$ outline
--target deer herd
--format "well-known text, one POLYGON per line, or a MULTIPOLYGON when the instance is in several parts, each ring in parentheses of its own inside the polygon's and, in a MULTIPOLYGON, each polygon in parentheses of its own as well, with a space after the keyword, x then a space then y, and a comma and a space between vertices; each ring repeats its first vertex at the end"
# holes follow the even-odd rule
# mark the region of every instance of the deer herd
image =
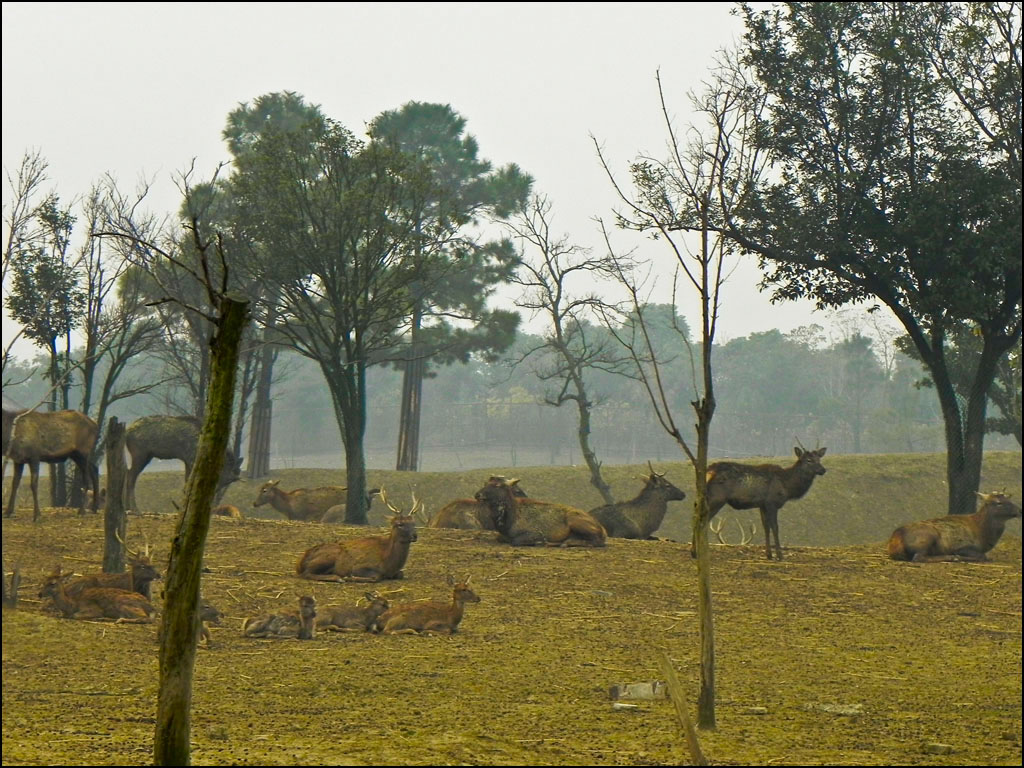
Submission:
MULTIPOLYGON (((369 490, 367 502, 378 496, 391 513, 387 533, 316 544, 302 554, 295 566, 295 577, 311 581, 372 583, 403 578, 418 520, 430 529, 447 528, 496 532, 498 541, 515 546, 605 548, 608 538, 649 539, 661 525, 670 501, 682 501, 687 495, 649 465, 640 494, 630 500, 586 510, 529 497, 517 480, 493 475, 471 498, 453 500, 428 519, 415 493, 408 513, 391 504, 383 488, 369 490)), ((467 604, 481 601, 468 582, 448 575, 451 600, 391 601, 378 591, 366 592, 355 605, 318 606, 312 595, 301 595, 295 610, 245 617, 241 629, 244 638, 313 639, 318 631, 452 635, 458 630, 467 604)), ((782 560, 777 513, 785 503, 806 496, 816 478, 827 473, 821 462, 827 449, 794 448, 796 460, 790 467, 721 461, 710 464, 705 475, 708 529, 725 545, 721 524, 712 520, 725 505, 740 510, 759 509, 765 540, 765 558, 782 560)), ((148 623, 157 619, 149 585, 161 576, 151 563, 148 543, 144 552, 130 552, 128 573, 77 576, 63 572, 59 564, 44 582, 38 596, 50 599, 62 617, 78 619, 112 619, 119 623, 148 623)), ((74 459, 88 484, 93 511, 103 499, 92 455, 97 424, 78 412, 26 413, 16 417, 7 453, 15 468, 6 516, 13 515, 18 484, 25 463, 32 469, 33 520, 39 521, 38 463, 74 459)), ((983 560, 1002 535, 1008 520, 1021 517, 1021 509, 1004 493, 979 494, 982 506, 974 513, 905 524, 892 533, 886 548, 893 560, 983 560)), ((194 457, 197 428, 193 422, 169 417, 146 417, 127 429, 132 465, 129 476, 129 500, 134 509, 134 481, 152 457, 179 458, 189 467, 194 457)), ((253 506, 269 505, 293 521, 342 522, 346 488, 339 486, 284 491, 273 480, 262 485, 253 506)), ((210 646, 209 624, 220 625, 221 612, 203 600, 196 608, 197 637, 210 646)), ((220 482, 225 485, 238 477, 238 461, 230 455, 220 482)), ((224 504, 210 513, 240 519, 240 509, 224 504)), ((754 536, 741 528, 741 544, 748 544, 754 536)))

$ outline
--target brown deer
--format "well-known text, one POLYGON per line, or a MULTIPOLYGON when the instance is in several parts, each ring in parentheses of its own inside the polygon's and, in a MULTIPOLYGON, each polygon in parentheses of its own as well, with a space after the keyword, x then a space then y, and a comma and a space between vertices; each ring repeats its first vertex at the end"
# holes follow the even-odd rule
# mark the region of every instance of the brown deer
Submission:
MULTIPOLYGON (((766 558, 772 559, 769 535, 774 535, 776 557, 782 559, 777 517, 779 509, 789 500, 801 498, 807 493, 816 477, 827 472, 820 462, 827 449, 804 450, 795 446, 796 463, 786 468, 771 464, 749 465, 726 461, 715 462, 707 468, 707 501, 709 509, 709 522, 726 503, 734 509, 759 508, 766 541, 766 558)), ((691 556, 696 557, 696 542, 691 542, 691 556)))
POLYGON ((519 480, 492 476, 486 485, 475 494, 476 499, 487 504, 500 539, 517 546, 531 546, 541 544, 566 547, 576 546, 605 547, 606 532, 602 525, 587 512, 573 507, 527 498, 517 498, 512 490, 519 480))
POLYGON ((39 594, 40 598, 51 597, 58 609, 65 618, 81 619, 93 619, 108 618, 115 619, 117 623, 151 623, 157 611, 147 599, 138 593, 121 589, 102 587, 91 587, 85 588, 75 595, 70 595, 65 589, 64 581, 66 577, 58 564, 55 570, 44 583, 39 594))
POLYGON ((248 637, 281 639, 285 638, 314 639, 316 631, 316 606, 314 596, 301 596, 299 600, 299 608, 298 613, 286 612, 264 615, 245 619, 242 624, 243 636, 248 637))
POLYGON ((394 606, 378 618, 376 624, 377 631, 383 634, 445 634, 450 635, 455 633, 463 617, 465 602, 477 602, 481 600, 469 586, 470 576, 461 582, 456 582, 453 576, 449 575, 447 582, 453 589, 452 603, 434 601, 412 602, 394 606))
MULTIPOLYGON (((140 418, 128 426, 125 432, 125 444, 131 460, 126 487, 126 507, 138 512, 135 492, 137 479, 152 459, 178 459, 185 465, 186 480, 191 472, 198 444, 200 427, 199 422, 191 417, 154 415, 140 418)), ((227 448, 216 492, 216 498, 220 497, 229 485, 239 479, 243 458, 234 456, 232 449, 227 448)))
POLYGON ((112 588, 136 592, 151 601, 151 581, 163 578, 152 564, 149 543, 145 540, 142 552, 131 550, 115 532, 116 538, 125 548, 129 558, 129 571, 122 573, 109 573, 89 574, 73 578, 65 584, 68 595, 76 595, 84 589, 93 587, 112 588))
POLYGON ((420 503, 413 496, 413 510, 407 515, 388 503, 383 489, 380 493, 383 502, 394 514, 390 519, 390 531, 387 535, 365 537, 339 542, 319 544, 306 551, 299 560, 296 567, 297 574, 302 578, 321 581, 348 581, 375 582, 386 579, 403 579, 403 568, 408 556, 410 545, 417 540, 414 516, 420 503))
MULTIPOLYGON (((345 523, 346 504, 336 504, 327 509, 320 518, 319 521, 323 523, 345 523)), ((366 499, 367 503, 367 511, 368 513, 372 505, 373 498, 380 493, 381 488, 374 488, 367 491, 366 499)))
MULTIPOLYGON (((73 410, 47 412, 25 411, 13 419, 12 432, 6 454, 14 466, 9 500, 5 516, 11 517, 14 512, 18 488, 25 464, 29 464, 33 499, 33 521, 38 522, 40 515, 38 496, 38 479, 40 462, 55 464, 71 459, 75 462, 85 489, 93 491, 91 508, 94 513, 98 510, 99 484, 98 470, 93 459, 99 428, 95 421, 82 412, 73 410)), ((85 494, 79 512, 84 513, 85 494)))
POLYGON ((227 504, 223 504, 211 509, 211 515, 216 516, 221 516, 236 519, 243 519, 243 514, 239 508, 233 505, 227 504))
POLYGON ((656 473, 648 461, 650 473, 645 479, 645 486, 636 497, 631 500, 598 507, 591 510, 590 514, 604 526, 608 536, 632 539, 649 539, 661 525, 667 510, 667 502, 685 499, 686 494, 665 478, 665 473, 656 473))
POLYGON ((220 626, 222 622, 222 613, 214 606, 201 600, 199 616, 199 625, 197 643, 203 641, 207 649, 212 648, 212 640, 209 625, 220 626))
POLYGON ((324 486, 311 489, 301 488, 288 492, 279 488, 280 479, 263 483, 252 506, 257 507, 269 504, 277 511, 286 516, 289 520, 313 522, 320 521, 326 512, 333 507, 345 504, 347 486, 324 486))
MULTIPOLYGON (((455 499, 437 511, 426 526, 431 529, 444 528, 471 530, 497 530, 494 523, 490 507, 486 503, 473 499, 455 499)), ((519 498, 526 498, 528 494, 516 483, 512 488, 513 495, 519 498)))
POLYGON ((329 606, 318 612, 316 623, 318 629, 345 632, 362 632, 369 631, 376 623, 378 618, 390 608, 387 600, 377 592, 367 592, 365 595, 366 605, 344 606, 329 606))
POLYGON ((887 549, 889 555, 893 560, 936 561, 959 559, 975 561, 987 560, 986 553, 994 547, 1004 532, 1007 520, 1022 517, 1021 509, 1005 493, 993 492, 987 494, 977 493, 982 503, 980 509, 969 515, 953 515, 940 518, 906 524, 895 530, 889 539, 887 549))

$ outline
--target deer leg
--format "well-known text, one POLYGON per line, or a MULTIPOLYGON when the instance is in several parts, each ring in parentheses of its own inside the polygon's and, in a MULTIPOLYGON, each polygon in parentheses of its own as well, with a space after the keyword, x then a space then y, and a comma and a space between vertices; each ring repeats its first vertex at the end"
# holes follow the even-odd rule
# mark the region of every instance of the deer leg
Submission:
POLYGON ((38 487, 39 465, 39 461, 29 461, 30 473, 30 483, 33 496, 33 522, 38 522, 40 518, 40 509, 38 499, 38 487))
POLYGON ((151 456, 137 458, 133 457, 132 465, 128 474, 126 494, 127 498, 127 507, 138 515, 139 511, 136 503, 135 492, 136 482, 138 477, 151 460, 151 456))
POLYGON ((772 560, 770 541, 771 530, 770 511, 765 507, 760 507, 760 512, 761 520, 766 542, 766 559, 772 560))
MULTIPOLYGON (((73 453, 70 457, 74 462, 78 470, 79 477, 82 487, 82 494, 80 502, 79 511, 80 515, 85 513, 85 497, 92 481, 92 475, 89 464, 85 457, 77 453, 73 453)), ((92 509, 93 513, 97 513, 97 504, 98 488, 94 486, 92 509)))
POLYGON ((12 482, 8 504, 5 516, 10 518, 14 512, 17 490, 20 482, 24 467, 24 463, 14 463, 12 482))

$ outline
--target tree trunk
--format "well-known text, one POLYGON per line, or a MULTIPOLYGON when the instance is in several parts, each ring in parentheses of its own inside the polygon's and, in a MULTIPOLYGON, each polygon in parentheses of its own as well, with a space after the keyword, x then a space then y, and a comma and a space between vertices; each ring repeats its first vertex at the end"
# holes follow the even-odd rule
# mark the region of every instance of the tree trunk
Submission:
POLYGON ((247 476, 251 479, 263 478, 270 473, 270 446, 272 411, 271 389, 273 368, 276 356, 269 342, 269 336, 272 332, 272 325, 264 331, 264 342, 260 351, 260 367, 252 413, 248 455, 247 476))
POLYGON ((125 568, 125 559, 124 544, 126 536, 125 487, 127 475, 125 456, 125 439, 126 427, 113 416, 108 423, 106 442, 107 446, 106 459, 106 498, 104 518, 104 528, 105 534, 103 564, 102 568, 104 573, 123 573, 125 568))
POLYGON ((423 348, 419 340, 422 314, 418 308, 414 311, 409 356, 403 365, 403 386, 400 404, 400 419, 396 471, 417 471, 421 416, 422 388, 426 367, 423 348))
POLYGON ((357 362, 337 370, 322 367, 328 384, 337 421, 345 449, 346 477, 347 486, 345 520, 347 524, 364 525, 368 523, 366 492, 366 467, 363 442, 365 433, 366 414, 365 399, 365 364, 357 362))
MULTIPOLYGON (((715 405, 712 395, 708 394, 706 398, 694 404, 697 415, 697 459, 694 466, 696 486, 696 494, 693 533, 697 554, 698 613, 700 630, 701 668, 697 724, 700 729, 716 729, 715 699, 716 695, 715 676, 715 656, 710 564, 710 552, 707 534, 710 510, 707 504, 706 488, 710 427, 715 405)), ((710 393, 710 366, 708 362, 705 386, 710 393)))
POLYGON ((606 504, 614 504, 615 500, 611 493, 610 488, 601 475, 601 463, 589 443, 590 427, 590 403, 587 399, 585 389, 582 381, 576 381, 577 395, 576 400, 578 412, 578 440, 582 455, 590 471, 590 484, 597 489, 606 504))
POLYGON ((184 505, 172 543, 164 590, 163 633, 159 651, 159 686, 154 751, 155 765, 182 766, 190 765, 190 723, 193 673, 199 623, 198 612, 203 554, 210 521, 210 511, 229 440, 239 346, 247 318, 248 301, 242 297, 222 296, 219 303, 217 323, 211 345, 210 382, 194 467, 187 480, 184 505))

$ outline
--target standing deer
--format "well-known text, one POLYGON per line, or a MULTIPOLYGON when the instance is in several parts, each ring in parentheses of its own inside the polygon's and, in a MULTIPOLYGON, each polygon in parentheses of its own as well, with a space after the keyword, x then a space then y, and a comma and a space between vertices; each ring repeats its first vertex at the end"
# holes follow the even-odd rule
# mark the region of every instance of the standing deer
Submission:
POLYGON ((365 595, 366 605, 344 606, 329 606, 318 612, 316 623, 317 629, 347 632, 364 632, 372 629, 380 616, 388 610, 390 606, 387 600, 377 592, 367 592, 365 595))
POLYGON ((327 511, 338 505, 344 506, 348 487, 340 486, 324 486, 311 489, 301 488, 288 492, 279 488, 280 479, 266 482, 261 486, 253 506, 258 507, 268 504, 291 520, 313 522, 319 522, 327 511))
POLYGON ((120 589, 105 587, 91 587, 85 588, 75 595, 69 594, 65 588, 64 581, 66 577, 58 564, 55 570, 44 583, 39 594, 40 598, 51 597, 58 609, 65 618, 81 619, 92 619, 107 618, 116 619, 118 623, 150 623, 157 612, 147 599, 138 593, 120 589))
POLYGON ((573 507, 527 498, 516 498, 513 489, 518 480, 492 476, 486 485, 475 494, 476 499, 487 504, 490 509, 500 539, 517 546, 529 546, 541 544, 566 547, 574 546, 605 547, 606 532, 602 525, 587 512, 573 507))
MULTIPOLYGON (((491 509, 486 503, 475 499, 455 499, 444 506, 429 520, 427 527, 432 529, 443 528, 448 528, 468 530, 496 530, 491 509)), ((516 483, 512 488, 513 495, 519 498, 526 498, 528 494, 516 483)))
POLYGON ((601 506, 591 510, 590 514, 604 526, 608 536, 632 539, 649 539, 661 525, 667 510, 667 502, 685 499, 686 494, 665 478, 665 473, 656 473, 649 461, 650 474, 645 478, 645 486, 634 499, 601 506))
POLYGON ((461 582, 456 582, 453 576, 449 575, 446 582, 453 587, 453 596, 451 604, 436 601, 413 602, 394 606, 379 617, 376 623, 377 631, 384 634, 455 634, 463 616, 465 603, 470 602, 479 602, 480 598, 469 587, 470 576, 461 582))
MULTIPOLYGON (((779 509, 789 500, 801 498, 807 493, 816 477, 827 472, 820 462, 827 449, 823 447, 809 451, 794 447, 796 462, 787 469, 774 464, 748 465, 726 461, 716 462, 708 466, 706 491, 709 510, 708 523, 726 503, 735 509, 759 508, 766 541, 766 558, 772 559, 769 535, 774 535, 776 558, 782 560, 777 517, 779 509)), ((691 542, 691 556, 696 557, 696 542, 691 542)))
MULTIPOLYGON (((10 495, 5 516, 12 517, 18 489, 25 463, 30 467, 33 502, 33 521, 38 522, 40 515, 38 496, 39 463, 44 462, 52 465, 70 459, 75 462, 85 488, 93 491, 91 510, 96 513, 99 494, 99 474, 93 459, 99 428, 95 421, 82 412, 74 410, 48 412, 27 411, 15 417, 6 454, 14 466, 10 495)), ((84 496, 79 512, 84 513, 84 496)))
MULTIPOLYGON (((126 507, 138 512, 135 491, 138 477, 152 459, 176 459, 184 462, 186 480, 191 473, 199 440, 199 425, 196 420, 188 417, 154 415, 140 418, 127 427, 125 434, 125 444, 131 460, 127 481, 126 496, 126 507)), ((226 452, 217 488, 216 499, 220 496, 229 485, 239 479, 242 457, 236 458, 229 447, 226 452)))
POLYGON ((414 497, 412 511, 407 515, 387 502, 386 495, 383 489, 380 493, 383 502, 395 514, 389 519, 390 531, 387 535, 365 537, 339 542, 319 544, 306 551, 298 561, 296 570, 299 577, 319 581, 347 581, 375 582, 385 579, 403 579, 403 568, 408 556, 410 545, 417 540, 414 517, 420 504, 414 497))
POLYGON ((986 553, 994 547, 1002 535, 1008 520, 1022 517, 1021 509, 1004 493, 993 492, 987 494, 977 493, 983 505, 971 515, 953 515, 940 518, 906 524, 895 530, 889 539, 887 549, 890 558, 897 560, 932 561, 959 559, 978 561, 987 560, 986 553))

